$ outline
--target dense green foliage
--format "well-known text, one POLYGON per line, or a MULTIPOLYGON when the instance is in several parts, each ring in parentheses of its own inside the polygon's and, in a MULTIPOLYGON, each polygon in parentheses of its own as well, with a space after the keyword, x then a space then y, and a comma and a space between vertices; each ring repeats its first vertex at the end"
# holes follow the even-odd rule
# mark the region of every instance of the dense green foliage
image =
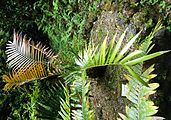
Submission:
MULTIPOLYGON (((6 70, 7 72, 7 67, 5 61, 6 61, 6 57, 5 52, 4 50, 6 45, 7 39, 4 38, 9 37, 9 34, 4 32, 4 31, 1 30, 0 33, 0 57, 1 55, 0 60, 0 76, 2 76, 5 72, 6 70)), ((7 99, 7 96, 2 94, 3 93, 2 89, 4 85, 3 82, 2 78, 0 78, 0 90, 1 88, 0 93, 0 111, 4 111, 6 110, 4 110, 7 105, 7 103, 6 105, 4 101, 7 99)), ((3 116, 1 115, 5 113, 0 112, 0 116, 3 116)))
POLYGON ((148 5, 156 6, 156 9, 158 9, 160 15, 162 20, 163 20, 164 24, 169 31, 171 32, 171 2, 168 0, 169 1, 165 0, 140 0, 140 4, 143 6, 148 5))
MULTIPOLYGON (((96 10, 96 2, 90 4, 90 1, 82 1, 79 5, 77 0, 69 1, 41 1, 14 1, 6 1, 2 2, 3 6, 1 11, 3 18, 1 18, 1 22, 2 36, 3 39, 12 39, 12 36, 4 37, 5 32, 12 34, 13 29, 20 30, 26 32, 28 36, 34 39, 41 41, 46 44, 50 44, 49 40, 47 43, 47 39, 51 39, 51 44, 55 51, 59 53, 64 65, 64 74, 69 74, 65 71, 72 71, 76 70, 72 66, 75 58, 73 56, 84 46, 82 46, 85 41, 84 39, 86 38, 83 33, 85 32, 84 28, 86 18, 89 12, 96 10), (9 19, 3 19, 7 17, 9 19), (41 32, 43 30, 44 34, 41 32)), ((36 86, 41 86, 41 88, 37 87, 33 87, 28 84, 23 86, 24 90, 17 89, 12 91, 12 94, 6 95, 2 91, 2 101, 1 103, 2 107, 1 111, 5 111, 3 112, 8 114, 6 115, 1 115, 2 119, 12 118, 13 119, 28 119, 28 116, 32 116, 31 119, 36 119, 34 118, 38 112, 38 117, 45 118, 53 119, 59 116, 58 112, 59 108, 59 101, 62 96, 60 95, 63 90, 53 85, 48 82, 36 83, 36 86), (50 103, 46 102, 48 97, 46 96, 47 94, 52 97, 50 103), (20 103, 16 108, 15 104, 20 103), (9 112, 5 112, 6 110, 10 110, 9 112), (28 94, 27 91, 31 91, 28 94), (25 102, 22 102, 24 98, 25 102), (23 114, 21 117, 21 112, 23 114), (9 103, 11 104, 9 107, 9 103)), ((5 56, 4 52, 7 40, 2 40, 2 53, 4 57, 2 58, 3 68, 6 63, 5 56)), ((7 70, 4 67, 2 74, 7 70)), ((4 85, 4 82, 1 86, 1 90, 4 85)), ((51 81, 55 80, 51 77, 51 81)))
POLYGON ((36 105, 34 106, 36 111, 37 111, 37 114, 34 114, 39 118, 48 119, 52 120, 56 120, 56 118, 60 118, 60 116, 58 112, 60 111, 60 99, 64 98, 62 86, 58 85, 59 84, 49 83, 48 81, 44 81, 47 83, 45 84, 46 83, 41 83, 39 90, 40 91, 39 94, 40 94, 37 101, 36 100, 36 105))
POLYGON ((83 43, 85 43, 85 39, 84 35, 85 31, 85 23, 88 13, 96 9, 96 2, 92 3, 91 3, 87 1, 80 1, 79 4, 77 0, 65 1, 63 1, 59 2, 58 0, 54 0, 52 3, 47 1, 47 2, 40 0, 34 4, 35 10, 40 11, 40 15, 36 20, 37 26, 38 24, 39 29, 41 29, 47 34, 51 41, 51 44, 55 51, 59 53, 64 61, 68 63, 72 64, 74 54, 77 54, 79 50, 83 48, 83 43))

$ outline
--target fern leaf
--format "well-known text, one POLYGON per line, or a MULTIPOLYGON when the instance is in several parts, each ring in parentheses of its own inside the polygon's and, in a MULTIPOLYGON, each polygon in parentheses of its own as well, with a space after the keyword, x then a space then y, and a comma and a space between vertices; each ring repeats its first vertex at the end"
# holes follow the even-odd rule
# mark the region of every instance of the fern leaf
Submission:
MULTIPOLYGON (((159 85, 158 83, 154 83, 148 84, 148 87, 142 85, 138 79, 137 81, 137 77, 133 74, 130 75, 132 76, 126 75, 125 74, 126 79, 130 80, 129 81, 128 85, 127 83, 128 91, 126 95, 126 96, 132 103, 127 107, 126 114, 127 112, 126 117, 120 116, 125 120, 129 119, 134 120, 148 120, 153 115, 157 113, 158 109, 158 107, 154 106, 154 103, 152 101, 148 100, 150 95, 155 93, 155 89, 159 87, 159 85)), ((147 77, 152 75, 151 73, 154 69, 154 64, 147 69, 146 70, 146 71, 137 75, 142 76, 143 82, 144 80, 147 84, 149 82, 150 78, 151 77, 147 77)))
POLYGON ((151 50, 154 45, 150 45, 152 44, 152 39, 157 31, 159 31, 162 27, 163 29, 162 23, 161 25, 161 21, 159 21, 153 30, 150 34, 150 35, 147 36, 144 40, 144 41, 139 48, 140 49, 146 52, 147 53, 151 50), (150 48, 150 46, 151 46, 151 47, 150 48))
POLYGON ((32 65, 25 68, 21 69, 17 71, 11 71, 13 72, 8 74, 10 75, 3 75, 2 78, 7 82, 5 86, 4 85, 4 90, 7 90, 5 91, 12 89, 10 88, 16 87, 22 85, 27 82, 37 79, 44 78, 42 77, 47 77, 47 74, 44 64, 43 64, 39 62, 39 63, 32 64, 32 65))
POLYGON ((9 64, 9 66, 15 70, 29 66, 37 62, 45 62, 45 59, 49 59, 53 57, 54 54, 51 49, 47 48, 40 43, 36 44, 32 41, 29 39, 28 41, 26 38, 26 34, 23 38, 22 33, 16 33, 14 30, 13 42, 9 41, 6 48, 7 60, 7 61, 9 64))
POLYGON ((136 78, 136 80, 137 80, 141 83, 147 87, 148 87, 148 85, 138 74, 129 67, 127 66, 125 66, 125 67, 134 78, 136 78))

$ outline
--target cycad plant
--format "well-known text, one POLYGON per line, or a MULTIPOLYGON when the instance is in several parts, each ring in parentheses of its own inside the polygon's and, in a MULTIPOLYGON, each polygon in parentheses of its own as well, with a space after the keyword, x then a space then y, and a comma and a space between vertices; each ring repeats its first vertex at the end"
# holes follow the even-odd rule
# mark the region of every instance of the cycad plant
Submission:
MULTIPOLYGON (((145 40, 139 49, 137 50, 130 51, 130 48, 140 35, 141 31, 134 36, 126 45, 122 45, 127 31, 127 28, 120 37, 116 40, 117 32, 111 41, 107 43, 108 37, 107 35, 105 39, 102 44, 96 46, 92 41, 86 46, 84 50, 80 52, 78 56, 76 56, 75 62, 77 69, 77 71, 71 73, 63 78, 66 80, 67 85, 63 85, 65 92, 65 99, 61 98, 60 106, 61 110, 59 113, 62 119, 68 120, 72 119, 85 120, 90 120, 94 119, 94 116, 89 99, 90 82, 88 78, 87 71, 92 68, 97 67, 113 65, 117 65, 121 66, 127 70, 129 74, 125 75, 129 82, 127 86, 130 91, 127 97, 133 104, 127 106, 127 111, 132 111, 127 113, 128 118, 121 114, 122 118, 127 119, 132 119, 131 115, 138 114, 144 114, 144 109, 139 108, 144 104, 149 105, 146 110, 147 111, 149 110, 151 113, 141 118, 149 117, 156 113, 156 107, 154 107, 152 102, 148 101, 148 95, 155 92, 152 91, 157 88, 158 84, 149 84, 148 81, 154 76, 150 74, 153 68, 151 67, 142 73, 142 63, 145 61, 161 55, 170 51, 162 51, 150 54, 148 53, 154 45, 151 45, 151 40, 153 37, 155 32, 161 28, 161 25, 158 23, 156 27, 153 31, 145 40), (136 91, 136 87, 142 89, 143 93, 140 91, 136 91), (133 100, 134 96, 135 96, 138 101, 133 100), (143 101, 139 102, 139 99, 143 101), (134 107, 129 107, 132 105, 134 107)), ((40 43, 36 44, 28 40, 20 34, 14 32, 14 37, 13 42, 9 42, 6 52, 7 54, 7 61, 14 71, 8 75, 4 75, 3 78, 7 83, 3 89, 8 90, 14 87, 18 86, 35 79, 41 79, 55 74, 59 74, 60 70, 59 65, 53 64, 57 62, 49 62, 55 60, 60 64, 60 60, 54 56, 53 52, 49 49, 44 46, 40 43), (52 67, 52 69, 49 68, 52 67)), ((43 107, 47 110, 50 109, 47 107, 43 107)), ((39 104, 39 107, 43 106, 43 104, 39 104)), ((136 116, 137 120, 140 118, 136 116)))
POLYGON ((26 35, 23 37, 22 33, 16 33, 14 30, 14 33, 13 42, 9 41, 6 48, 7 60, 8 65, 12 68, 12 72, 7 75, 3 75, 3 79, 7 82, 4 88, 4 90, 8 90, 14 87, 19 86, 27 82, 38 79, 42 79, 47 77, 51 75, 58 74, 59 70, 59 69, 56 65, 56 68, 52 70, 54 71, 49 71, 52 66, 51 63, 48 62, 53 60, 51 59, 56 59, 56 57, 52 51, 52 50, 44 46, 39 42, 38 44, 35 44, 31 39, 27 40, 26 35))
POLYGON ((90 81, 87 81, 86 71, 83 71, 82 70, 75 72, 70 74, 70 75, 65 78, 65 80, 70 81, 69 84, 70 85, 63 86, 65 91, 65 99, 62 99, 61 97, 61 111, 58 113, 61 115, 62 119, 67 120, 72 120, 70 119, 79 120, 93 120, 94 118, 94 112, 91 108, 90 102, 89 99, 90 81))
MULTIPOLYGON (((103 66, 112 65, 120 65, 127 69, 130 74, 135 74, 133 70, 132 71, 132 67, 138 64, 142 64, 143 62, 151 59, 161 55, 170 51, 162 51, 150 54, 147 54, 152 48, 155 45, 150 46, 151 44, 151 40, 153 37, 155 32, 162 28, 160 24, 159 26, 159 22, 156 27, 152 33, 147 37, 143 44, 146 44, 142 46, 143 48, 137 49, 139 50, 130 51, 130 49, 133 44, 137 39, 139 36, 141 32, 141 31, 134 36, 127 44, 122 47, 124 48, 121 47, 125 36, 127 31, 127 28, 122 34, 117 42, 115 42, 117 33, 116 32, 112 40, 107 44, 108 35, 103 42, 99 47, 98 44, 95 48, 95 45, 92 43, 90 43, 84 50, 80 52, 78 59, 76 59, 76 64, 80 66, 82 70, 83 69, 86 70, 90 68, 103 66)), ((148 87, 148 84, 142 79, 136 75, 138 77, 136 77, 139 82, 148 87)))
MULTIPOLYGON (((126 117, 120 113, 121 117, 124 119, 130 119, 128 120, 137 119, 150 119, 152 115, 154 115, 157 111, 157 107, 152 103, 154 102, 147 100, 149 99, 149 95, 155 93, 154 89, 158 87, 157 83, 148 84, 149 80, 153 78, 156 75, 150 74, 153 70, 153 66, 148 68, 145 72, 142 72, 143 68, 143 62, 151 59, 166 53, 170 51, 162 51, 150 54, 147 53, 153 48, 152 41, 151 41, 155 33, 163 27, 158 23, 153 31, 148 35, 140 46, 138 50, 130 51, 130 48, 140 35, 141 31, 132 38, 127 44, 123 46, 123 41, 127 31, 127 28, 122 34, 117 42, 116 41, 117 32, 113 38, 109 43, 107 41, 108 37, 107 35, 105 39, 101 45, 94 46, 96 45, 91 42, 87 45, 85 49, 79 53, 79 55, 75 61, 75 62, 80 68, 81 74, 79 74, 80 77, 75 77, 76 78, 72 84, 70 84, 74 86, 75 92, 74 91, 65 95, 69 98, 65 103, 63 99, 61 104, 62 108, 62 112, 60 113, 63 117, 63 119, 70 119, 73 117, 76 119, 90 120, 94 118, 93 112, 89 113, 88 110, 90 111, 91 108, 89 100, 87 97, 89 94, 88 89, 86 89, 90 87, 90 82, 88 79, 87 70, 91 69, 91 68, 114 65, 119 65, 128 70, 129 75, 125 75, 128 81, 128 93, 126 96, 131 103, 127 108, 126 106, 126 112, 128 117, 126 117), (74 99, 78 98, 76 99, 80 102, 73 104, 79 106, 76 110, 72 111, 71 104, 73 107, 72 96, 74 92, 74 99), (79 86, 75 84, 76 82, 79 86), (78 93, 78 89, 80 90, 78 93), (66 105, 71 105, 69 106, 66 105)), ((75 72, 76 74, 71 73, 73 77, 74 76, 79 72, 75 72)))

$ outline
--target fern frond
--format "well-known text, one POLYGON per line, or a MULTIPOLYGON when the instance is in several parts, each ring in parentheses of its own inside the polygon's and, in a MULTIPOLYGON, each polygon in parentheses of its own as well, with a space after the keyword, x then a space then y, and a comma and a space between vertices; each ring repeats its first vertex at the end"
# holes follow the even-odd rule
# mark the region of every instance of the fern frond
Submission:
POLYGON ((66 86, 64 87, 65 91, 65 94, 66 100, 61 99, 61 111, 59 113, 63 119, 68 120, 72 119, 77 120, 92 120, 94 118, 94 114, 93 110, 91 110, 90 106, 90 102, 88 97, 90 86, 90 80, 89 82, 85 79, 87 78, 86 73, 84 70, 83 72, 79 74, 77 73, 75 74, 73 79, 71 83, 70 84, 70 88, 68 91, 68 86, 66 86))
POLYGON ((65 100, 62 98, 60 100, 60 107, 61 111, 59 111, 59 113, 63 120, 70 120, 71 118, 71 102, 70 104, 71 100, 70 94, 68 86, 65 86, 63 85, 64 90, 65 100))
POLYGON ((7 58, 7 62, 8 62, 10 67, 14 69, 12 70, 17 70, 24 67, 29 66, 37 62, 45 62, 45 59, 51 59, 54 54, 51 49, 48 48, 44 46, 39 42, 38 44, 35 44, 31 39, 27 40, 26 38, 26 34, 23 38, 22 33, 16 33, 14 30, 13 42, 9 41, 8 42, 6 49, 7 58))
POLYGON ((35 63, 31 65, 21 69, 17 71, 11 71, 13 72, 8 74, 10 75, 3 75, 2 78, 7 82, 5 86, 4 85, 4 90, 9 90, 14 87, 16 87, 22 85, 27 82, 37 79, 44 78, 42 77, 47 77, 47 73, 45 67, 45 65, 39 62, 35 63))
MULTIPOLYGON (((129 82, 127 85, 128 91, 126 95, 126 96, 132 103, 128 106, 126 108, 126 114, 128 115, 124 116, 123 114, 120 114, 120 117, 124 119, 122 120, 148 120, 153 115, 157 113, 158 109, 158 107, 154 106, 154 103, 152 101, 148 100, 150 95, 155 93, 155 89, 159 87, 159 85, 158 83, 154 83, 148 84, 148 87, 142 85, 139 81, 140 80, 136 80, 137 78, 133 75, 126 75, 126 79, 130 81, 129 82)), ((154 65, 151 65, 146 71, 139 75, 144 81, 148 83, 149 81, 152 77, 149 76, 154 75, 150 73, 154 70, 154 65)))
POLYGON ((146 53, 150 53, 149 52, 154 46, 154 44, 152 44, 152 40, 156 32, 160 30, 162 27, 163 29, 162 23, 161 25, 161 21, 159 21, 153 30, 143 41, 143 42, 139 48, 141 50, 145 51, 146 53))
POLYGON ((63 89, 60 85, 56 83, 57 84, 52 83, 52 84, 48 81, 44 81, 42 81, 47 83, 45 84, 41 84, 41 88, 45 88, 40 90, 38 98, 36 102, 36 109, 37 113, 36 115, 38 119, 45 120, 45 119, 48 120, 58 120, 56 119, 61 117, 60 116, 58 112, 60 111, 60 99, 64 98, 63 89))

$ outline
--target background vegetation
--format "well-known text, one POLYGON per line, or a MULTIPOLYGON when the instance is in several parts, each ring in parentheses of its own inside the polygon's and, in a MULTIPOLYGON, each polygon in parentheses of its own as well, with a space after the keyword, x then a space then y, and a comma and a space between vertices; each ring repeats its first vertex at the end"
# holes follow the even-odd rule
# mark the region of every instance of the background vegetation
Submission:
MULTIPOLYGON (((84 44, 89 41, 90 32, 94 22, 102 10, 107 10, 110 5, 113 1, 100 1, 68 0, 70 1, 64 0, 34 0, 30 1, 14 0, 2 0, 0 10, 0 66, 0 119, 16 119, 21 120, 26 119, 35 119, 39 118, 52 120, 58 118, 62 117, 58 114, 61 109, 60 106, 60 99, 67 101, 66 95, 74 89, 74 86, 69 89, 64 89, 61 85, 56 83, 56 78, 52 78, 40 81, 34 81, 26 84, 21 87, 16 89, 9 92, 6 92, 2 90, 5 84, 2 79, 1 76, 6 73, 10 70, 7 66, 6 61, 5 49, 7 41, 12 39, 13 30, 22 31, 34 40, 39 41, 48 46, 51 46, 54 51, 59 54, 59 57, 62 62, 63 77, 64 76, 72 82, 74 78, 70 78, 70 73, 74 73, 78 69, 75 65, 75 59, 80 57, 76 54, 84 48, 84 44)), ((170 14, 171 4, 169 1, 147 0, 140 0, 135 3, 130 3, 134 7, 138 7, 155 6, 161 17, 163 25, 171 32, 171 16, 170 14)), ((75 104, 75 99, 73 94, 73 98, 71 101, 75 104)), ((74 84, 77 85, 77 82, 74 84)), ((68 108, 64 108, 65 110, 68 108)))

